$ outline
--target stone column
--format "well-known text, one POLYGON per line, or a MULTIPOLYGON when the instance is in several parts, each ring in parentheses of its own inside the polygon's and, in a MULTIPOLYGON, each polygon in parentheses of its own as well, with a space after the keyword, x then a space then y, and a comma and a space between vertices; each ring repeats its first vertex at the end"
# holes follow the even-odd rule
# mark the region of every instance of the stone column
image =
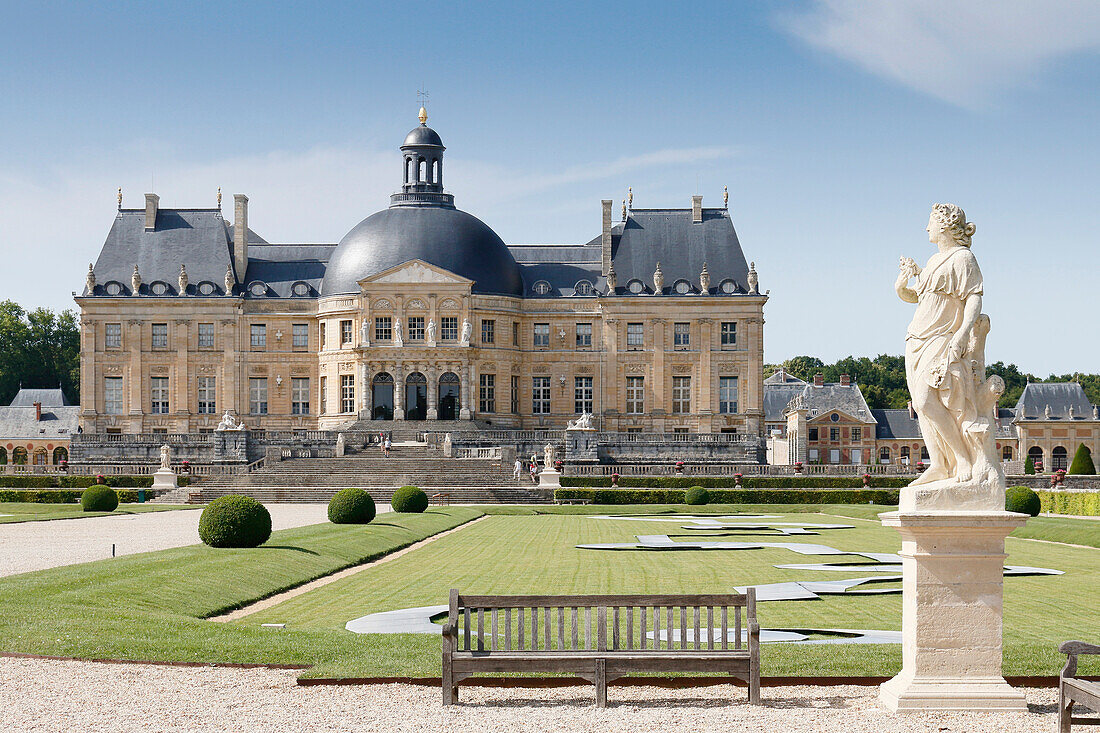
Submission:
POLYGON ((403 364, 399 362, 395 364, 393 371, 394 383, 394 397, 393 401, 394 405, 394 420, 405 420, 404 409, 405 388, 403 364))
POLYGON ((470 420, 472 416, 469 402, 471 392, 470 388, 471 370, 468 362, 462 365, 460 398, 461 402, 459 419, 464 420, 470 420))
POLYGON ((180 432, 190 432, 191 428, 189 416, 191 412, 192 399, 190 399, 192 384, 191 372, 189 368, 189 320, 180 319, 175 321, 172 335, 177 351, 174 379, 175 383, 170 385, 172 396, 171 411, 182 418, 182 423, 176 425, 183 428, 180 432))
POLYGON ((666 399, 666 375, 667 371, 665 358, 666 342, 665 319, 658 318, 653 320, 653 354, 652 371, 654 376, 652 385, 653 395, 653 406, 647 411, 655 413, 666 413, 670 411, 671 406, 666 399))
POLYGON ((426 419, 431 420, 438 420, 438 383, 439 371, 434 364, 426 367, 424 371, 427 379, 427 402, 428 400, 426 419))
POLYGON ((948 710, 1027 711, 1024 695, 1008 685, 1002 675, 1002 640, 1004 537, 1027 521, 1026 515, 1001 511, 934 511, 906 510, 903 499, 902 511, 880 515, 884 526, 899 528, 902 540, 903 590, 903 671, 880 687, 880 701, 892 711, 948 710))
POLYGON ((134 417, 141 417, 143 413, 143 395, 142 342, 143 337, 141 320, 131 320, 127 322, 129 327, 128 342, 128 347, 130 354, 130 362, 127 377, 128 382, 125 386, 129 393, 129 414, 134 417))
MULTIPOLYGON (((713 319, 705 318, 700 320, 700 345, 698 407, 694 412, 709 417, 714 414, 715 410, 714 380, 712 343, 713 337, 713 319)), ((701 426, 711 430, 712 426, 709 419, 701 426)))
POLYGON ((221 401, 217 403, 218 411, 223 412, 228 409, 238 415, 242 414, 237 397, 238 361, 240 357, 239 348, 236 337, 239 332, 235 321, 231 319, 224 319, 219 322, 223 329, 220 346, 224 356, 219 388, 221 401))

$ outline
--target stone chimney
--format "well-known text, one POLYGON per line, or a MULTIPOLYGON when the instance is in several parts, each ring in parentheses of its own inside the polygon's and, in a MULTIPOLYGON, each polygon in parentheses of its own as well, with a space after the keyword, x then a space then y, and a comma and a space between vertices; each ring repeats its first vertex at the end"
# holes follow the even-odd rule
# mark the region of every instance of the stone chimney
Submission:
POLYGON ((159 196, 154 193, 147 193, 145 196, 146 201, 145 212, 145 222, 144 227, 146 231, 151 231, 155 229, 157 216, 159 205, 159 196))
POLYGON ((909 412, 910 419, 915 420, 917 419, 917 415, 912 400, 907 403, 908 412, 909 412))
POLYGON ((846 387, 851 385, 850 375, 846 374, 841 374, 839 380, 840 378, 840 385, 846 387))
POLYGON ((234 194, 234 219, 233 263, 237 278, 241 283, 245 281, 248 259, 247 244, 248 222, 248 197, 243 194, 234 194))
POLYGON ((692 196, 692 219, 693 223, 702 223, 703 219, 702 212, 702 201, 703 197, 700 195, 692 196))
POLYGON ((612 236, 611 232, 612 222, 612 200, 602 200, 602 232, 601 236, 602 256, 602 274, 606 276, 611 266, 612 254, 612 236))
POLYGON ((823 387, 824 383, 824 377, 823 373, 816 373, 814 376, 814 387, 823 387))
POLYGON ((42 406, 42 402, 34 402, 33 405, 35 409, 36 421, 41 421, 42 406))

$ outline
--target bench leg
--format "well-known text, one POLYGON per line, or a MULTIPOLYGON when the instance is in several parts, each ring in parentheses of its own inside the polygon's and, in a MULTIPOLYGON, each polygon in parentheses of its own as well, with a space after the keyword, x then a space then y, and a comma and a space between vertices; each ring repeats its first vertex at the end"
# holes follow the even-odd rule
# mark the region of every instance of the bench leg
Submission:
POLYGON ((605 708, 607 704, 607 690, 606 663, 604 659, 598 659, 596 662, 595 681, 596 691, 596 706, 599 708, 605 708))
POLYGON ((748 679, 748 702, 752 705, 761 705, 759 664, 750 661, 750 673, 748 679))
POLYGON ((1064 691, 1060 690, 1058 708, 1058 733, 1070 733, 1071 729, 1071 724, 1073 701, 1067 698, 1064 691))
POLYGON ((445 706, 454 704, 458 699, 457 688, 453 681, 453 670, 449 659, 445 658, 442 670, 442 681, 443 703, 445 706))

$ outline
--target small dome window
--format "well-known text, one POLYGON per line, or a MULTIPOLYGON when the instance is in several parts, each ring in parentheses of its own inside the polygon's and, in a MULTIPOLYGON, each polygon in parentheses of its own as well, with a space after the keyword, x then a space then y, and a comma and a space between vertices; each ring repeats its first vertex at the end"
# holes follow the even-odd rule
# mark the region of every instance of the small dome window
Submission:
POLYGON ((297 297, 306 297, 310 295, 310 287, 308 283, 300 281, 292 285, 292 294, 297 297))
POLYGON ((589 296, 593 294, 593 283, 587 280, 583 279, 574 284, 574 295, 581 296, 589 296))
POLYGON ((155 281, 150 286, 150 291, 155 295, 166 295, 169 290, 168 284, 162 281, 155 281))
POLYGON ((692 291, 692 287, 690 282, 684 279, 680 279, 675 282, 673 286, 673 291, 678 294, 690 294, 692 291))
POLYGON ((839 414, 835 413, 830 414, 830 420, 833 422, 839 422, 840 418, 839 414))
POLYGON ((252 295, 257 297, 266 295, 267 291, 267 285, 260 281, 256 281, 249 285, 249 293, 252 295))
POLYGON ((213 282, 205 281, 199 284, 197 289, 200 295, 208 296, 216 294, 216 286, 213 282))
POLYGON ((729 294, 733 294, 737 292, 737 286, 734 280, 730 279, 726 279, 721 282, 719 288, 722 293, 729 294))
POLYGON ((544 280, 539 280, 532 287, 533 292, 538 295, 548 295, 551 291, 550 283, 544 280))
POLYGON ((631 279, 627 284, 627 289, 630 293, 637 294, 644 293, 645 287, 641 280, 635 279, 631 279))
POLYGON ((120 283, 112 281, 107 283, 105 287, 105 292, 109 295, 121 295, 123 287, 120 283))

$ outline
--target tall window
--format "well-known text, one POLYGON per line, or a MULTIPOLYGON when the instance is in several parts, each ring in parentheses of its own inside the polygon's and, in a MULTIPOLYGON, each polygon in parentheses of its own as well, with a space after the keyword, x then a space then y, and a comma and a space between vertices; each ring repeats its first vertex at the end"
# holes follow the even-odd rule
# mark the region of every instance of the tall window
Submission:
POLYGON ((862 440, 862 427, 852 427, 851 430, 851 440, 854 442, 858 442, 862 440))
POLYGON ((576 323, 576 348, 588 348, 592 346, 592 323, 576 323))
POLYGON ((266 324, 251 324, 250 329, 250 346, 254 349, 261 349, 266 348, 266 324))
POLYGON ((106 348, 121 348, 121 323, 107 323, 105 326, 105 344, 106 348))
POLYGON ((479 376, 480 385, 479 400, 479 411, 483 413, 495 413, 495 374, 483 374, 479 376))
POLYGON ((292 347, 296 349, 304 349, 309 347, 309 331, 308 324, 297 323, 292 325, 292 347))
POLYGON ((481 322, 481 340, 482 344, 493 344, 495 337, 495 321, 491 319, 483 319, 481 322))
POLYGON ((249 395, 250 413, 254 415, 266 415, 268 412, 268 382, 266 377, 253 377, 249 379, 249 395))
POLYGON ((458 320, 457 316, 443 316, 440 320, 440 332, 441 340, 450 341, 457 340, 459 335, 458 326, 458 320))
POLYGON ((549 347, 550 343, 550 325, 547 323, 535 323, 533 331, 533 343, 534 347, 549 347))
POLYGON ((691 376, 673 376, 672 401, 672 412, 678 414, 686 414, 691 412, 691 376))
POLYGON ((320 414, 326 414, 327 398, 327 388, 328 384, 326 375, 320 378, 320 388, 319 401, 320 405, 319 410, 320 414))
POLYGON ((375 340, 380 341, 388 341, 392 340, 392 318, 389 316, 379 316, 375 318, 374 335, 375 340))
POLYGON ((576 376, 574 380, 575 384, 574 397, 574 411, 576 414, 593 413, 593 378, 590 376, 576 376))
POLYGON ((720 331, 721 337, 721 347, 731 347, 736 345, 736 322, 722 322, 720 331))
POLYGON ((734 376, 720 377, 719 384, 719 412, 723 414, 734 414, 738 412, 738 377, 734 376))
POLYGON ((104 382, 104 403, 105 413, 109 415, 119 415, 123 413, 123 377, 105 377, 104 382))
POLYGON ((644 328, 642 323, 627 323, 627 345, 628 349, 639 349, 643 347, 644 343, 644 328))
POLYGON ((425 337, 425 316, 410 316, 408 319, 408 338, 412 341, 423 341, 425 337))
POLYGON ((686 349, 690 347, 690 323, 686 322, 676 322, 673 326, 673 344, 675 349, 686 349))
POLYGON ((198 414, 216 414, 216 381, 215 377, 209 376, 198 377, 198 414))
POLYGON ((157 349, 165 349, 168 345, 168 323, 154 323, 152 326, 152 348, 157 349))
POLYGON ((532 378, 532 410, 533 414, 550 414, 550 401, 551 397, 550 376, 536 376, 532 378))
POLYGON ((520 377, 516 375, 511 375, 510 410, 512 414, 519 414, 520 390, 520 377))
POLYGON ((201 349, 209 349, 214 347, 214 323, 198 323, 198 347, 201 349))
POLYGON ((808 440, 813 441, 819 441, 819 429, 815 427, 808 429, 808 440))
POLYGON ((326 325, 323 320, 319 325, 319 347, 322 351, 325 347, 326 343, 326 325))
POLYGON ((340 332, 341 336, 340 341, 342 347, 347 347, 353 344, 353 320, 340 320, 340 332))
POLYGON ((350 413, 355 411, 355 394, 354 375, 341 375, 341 411, 345 413, 350 413))
POLYGON ((151 377, 151 414, 167 414, 169 411, 169 377, 151 377))
POLYGON ((520 325, 518 321, 514 321, 512 324, 512 336, 513 346, 516 347, 520 346, 520 325))
POLYGON ((829 438, 830 442, 838 442, 840 438, 840 432, 839 428, 835 427, 831 427, 829 430, 829 438))
POLYGON ((310 379, 307 377, 292 377, 291 395, 292 399, 292 414, 299 415, 306 415, 310 414, 310 379))
POLYGON ((644 378, 639 376, 628 376, 626 379, 626 412, 629 414, 640 414, 644 413, 644 378))

